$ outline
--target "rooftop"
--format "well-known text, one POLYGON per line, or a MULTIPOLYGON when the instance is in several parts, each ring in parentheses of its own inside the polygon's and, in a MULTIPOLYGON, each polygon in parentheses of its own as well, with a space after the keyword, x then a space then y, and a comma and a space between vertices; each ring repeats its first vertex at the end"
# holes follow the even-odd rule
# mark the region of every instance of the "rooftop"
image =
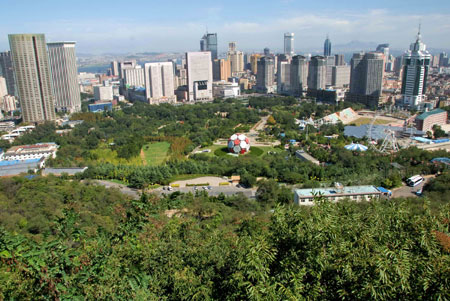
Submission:
POLYGON ((344 186, 340 192, 336 187, 320 188, 298 189, 294 191, 299 197, 313 197, 314 195, 333 196, 351 195, 356 194, 368 194, 381 193, 375 186, 367 185, 361 186, 344 186))
POLYGON ((441 113, 445 112, 447 112, 442 109, 441 109, 437 108, 439 109, 435 109, 431 111, 422 113, 422 114, 416 117, 416 119, 421 120, 423 120, 432 115, 441 113))

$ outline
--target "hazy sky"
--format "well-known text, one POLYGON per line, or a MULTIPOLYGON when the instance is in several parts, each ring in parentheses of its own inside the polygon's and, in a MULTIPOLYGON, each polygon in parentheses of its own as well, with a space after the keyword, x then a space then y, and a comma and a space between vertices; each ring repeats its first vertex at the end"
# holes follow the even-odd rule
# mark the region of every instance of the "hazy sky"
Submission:
POLYGON ((62 40, 77 41, 77 51, 82 53, 129 52, 153 51, 158 52, 198 50, 200 38, 206 30, 218 33, 219 51, 225 51, 229 41, 236 41, 239 50, 260 50, 267 46, 276 51, 283 48, 283 33, 289 31, 295 33, 295 49, 321 49, 327 32, 333 44, 344 44, 354 40, 381 43, 385 42, 390 43, 392 48, 407 49, 416 36, 418 23, 422 21, 422 37, 428 47, 450 49, 450 0, 407 0, 386 0, 368 1, 361 0, 343 1, 318 0, 314 1, 278 0, 267 1, 239 0, 216 1, 178 0, 157 1, 151 0, 109 0, 0 0, 3 15, 0 19, 0 50, 9 49, 8 33, 45 33, 48 41, 58 41, 62 40))

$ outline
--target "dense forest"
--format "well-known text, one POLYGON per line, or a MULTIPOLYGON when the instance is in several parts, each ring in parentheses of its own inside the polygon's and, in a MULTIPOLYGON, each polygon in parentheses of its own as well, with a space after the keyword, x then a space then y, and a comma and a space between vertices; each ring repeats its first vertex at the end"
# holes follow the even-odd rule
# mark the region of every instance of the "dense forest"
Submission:
MULTIPOLYGON (((72 299, 202 300, 206 299, 229 300, 241 300, 320 299, 325 300, 348 299, 356 300, 417 299, 444 300, 450 298, 450 240, 449 231, 450 209, 448 201, 432 209, 429 199, 382 201, 367 203, 344 202, 333 204, 317 198, 315 206, 306 208, 283 204, 280 194, 259 192, 257 200, 250 200, 240 195, 212 197, 203 192, 196 195, 175 193, 168 196, 143 195, 140 200, 128 200, 116 190, 105 189, 91 184, 58 179, 53 177, 28 179, 16 178, 0 180, 2 208, 9 210, 0 221, 0 299, 11 300, 72 299), (33 216, 43 220, 38 230, 33 227, 33 216), (8 215, 18 215, 17 220, 4 218, 8 215), (36 193, 39 206, 33 205, 36 193)), ((447 176, 429 185, 435 193, 441 193, 447 176)))

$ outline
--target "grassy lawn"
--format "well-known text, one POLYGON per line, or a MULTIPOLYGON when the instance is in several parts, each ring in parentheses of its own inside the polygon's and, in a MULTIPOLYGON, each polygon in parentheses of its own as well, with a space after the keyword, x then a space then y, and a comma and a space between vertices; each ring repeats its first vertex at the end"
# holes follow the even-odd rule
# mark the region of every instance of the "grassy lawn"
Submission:
POLYGON ((143 150, 145 157, 145 158, 147 165, 154 166, 159 165, 163 163, 167 156, 168 150, 169 152, 170 143, 163 141, 165 142, 159 142, 149 143, 143 146, 142 150, 143 150))
POLYGON ((91 153, 98 159, 95 159, 95 163, 109 163, 117 165, 119 164, 138 165, 136 166, 142 165, 142 161, 139 156, 134 157, 129 159, 120 158, 117 156, 117 152, 111 149, 106 143, 101 143, 103 144, 99 144, 98 148, 91 151, 91 153))
MULTIPOLYGON (((284 151, 281 149, 270 146, 251 146, 250 148, 250 152, 244 155, 247 155, 257 157, 261 156, 268 153, 269 152, 274 152, 279 153, 284 151)), ((212 149, 210 153, 204 153, 210 156, 216 156, 220 157, 222 156, 226 156, 228 153, 227 147, 222 145, 214 145, 208 149, 212 149)))
MULTIPOLYGON (((364 117, 362 117, 357 119, 354 121, 350 123, 355 124, 356 124, 356 126, 364 125, 365 124, 369 124, 372 122, 372 118, 364 117)), ((391 121, 380 119, 376 119, 374 124, 379 125, 387 124, 391 122, 391 121)))

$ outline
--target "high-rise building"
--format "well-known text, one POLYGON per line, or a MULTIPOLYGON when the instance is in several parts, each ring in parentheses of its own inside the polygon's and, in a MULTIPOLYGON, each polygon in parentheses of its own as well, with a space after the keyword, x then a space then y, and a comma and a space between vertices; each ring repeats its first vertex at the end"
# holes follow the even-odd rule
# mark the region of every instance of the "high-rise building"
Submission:
POLYGON ((448 65, 448 57, 447 53, 443 52, 441 54, 440 52, 439 59, 439 67, 444 67, 448 65))
POLYGON ((332 69, 332 80, 331 85, 334 87, 340 88, 348 86, 350 82, 350 66, 346 65, 340 65, 338 66, 333 66, 332 69))
POLYGON ((257 83, 256 87, 257 91, 264 93, 272 93, 275 91, 274 80, 275 75, 274 70, 274 59, 270 56, 264 56, 258 61, 257 66, 258 71, 257 76, 257 83))
POLYGON ((292 57, 294 54, 294 33, 289 33, 289 32, 284 34, 284 54, 292 57))
POLYGON ((229 45, 229 49, 227 54, 227 58, 230 62, 232 75, 237 72, 242 72, 244 69, 244 56, 243 52, 236 50, 236 43, 234 42, 230 42, 229 45))
POLYGON ((160 62, 158 63, 147 63, 144 65, 145 75, 145 80, 146 98, 150 104, 155 104, 159 103, 164 102, 172 103, 176 101, 176 97, 174 91, 174 79, 173 66, 172 62, 160 62))
POLYGON ((335 57, 335 65, 337 66, 341 66, 346 64, 345 62, 344 55, 342 54, 336 54, 335 57))
POLYGON ((145 86, 145 82, 144 69, 139 65, 135 65, 135 67, 133 68, 128 68, 122 69, 123 82, 124 86, 129 87, 143 87, 145 86))
POLYGON ((211 52, 187 52, 186 55, 187 72, 188 80, 188 101, 208 101, 213 100, 212 88, 213 76, 212 71, 211 52))
POLYGON ((50 67, 52 76, 53 90, 55 98, 56 111, 68 112, 72 113, 81 111, 81 101, 80 90, 78 82, 78 76, 76 60, 75 46, 75 42, 57 42, 53 43, 47 43, 50 67))
POLYGON ((5 52, 0 52, 0 75, 4 77, 6 81, 7 90, 9 95, 12 95, 17 96, 16 85, 15 79, 14 70, 12 62, 10 50, 5 52))
POLYGON ((271 55, 270 50, 267 46, 266 49, 265 47, 263 51, 264 55, 265 56, 270 56, 271 55))
POLYGON ((325 89, 326 87, 326 77, 327 61, 325 57, 321 56, 313 56, 312 58, 311 56, 311 61, 309 62, 308 75, 308 89, 316 90, 325 89))
POLYGON ((5 78, 1 76, 0 77, 0 102, 4 96, 8 95, 7 87, 5 78))
POLYGON ((250 64, 251 70, 253 74, 257 74, 257 63, 261 56, 260 54, 252 54, 250 57, 250 64))
POLYGON ((112 101, 113 99, 113 86, 107 85, 95 85, 94 87, 93 85, 94 95, 94 100, 97 101, 112 101))
POLYGON ((350 90, 347 99, 356 102, 364 103, 364 104, 372 106, 377 106, 382 92, 382 84, 384 65, 384 55, 376 52, 372 52, 368 53, 355 53, 351 60, 350 90))
POLYGON ((114 76, 118 76, 120 75, 119 68, 119 63, 116 61, 112 61, 111 64, 111 75, 114 76))
POLYGON ((17 83, 16 83, 22 111, 22 117, 25 122, 42 122, 48 120, 56 120, 54 97, 52 89, 51 77, 45 38, 44 34, 10 34, 9 38, 12 60, 15 72, 17 83))
POLYGON ((424 95, 426 91, 427 83, 427 79, 430 63, 431 65, 431 54, 426 49, 426 45, 421 40, 421 35, 419 30, 416 41, 417 42, 411 44, 409 50, 403 55, 403 72, 402 87, 403 103, 408 106, 416 107, 422 103, 424 99, 424 95))
POLYGON ((206 33, 202 38, 200 41, 200 51, 210 51, 211 53, 212 60, 214 60, 218 58, 218 48, 217 37, 217 33, 206 33))
POLYGON ((278 62, 277 73, 277 93, 282 94, 290 92, 290 70, 291 66, 289 61, 287 60, 280 60, 279 58, 278 62))
POLYGON ((137 60, 129 60, 131 61, 127 61, 119 62, 119 76, 122 80, 124 77, 124 70, 127 69, 135 69, 137 64, 136 61, 137 60))
POLYGON ((232 77, 231 76, 231 65, 229 60, 223 59, 217 59, 213 61, 213 77, 214 81, 228 81, 228 78, 232 77))
POLYGON ((291 93, 296 96, 300 96, 304 90, 305 92, 307 87, 308 69, 308 62, 306 57, 299 55, 297 55, 292 58, 290 69, 291 74, 290 75, 290 85, 291 93))
POLYGON ((326 57, 331 56, 331 42, 328 36, 328 34, 324 43, 324 56, 326 57))
POLYGON ((326 85, 328 86, 332 85, 332 74, 333 68, 335 65, 335 56, 329 56, 327 57, 326 58, 326 85))

